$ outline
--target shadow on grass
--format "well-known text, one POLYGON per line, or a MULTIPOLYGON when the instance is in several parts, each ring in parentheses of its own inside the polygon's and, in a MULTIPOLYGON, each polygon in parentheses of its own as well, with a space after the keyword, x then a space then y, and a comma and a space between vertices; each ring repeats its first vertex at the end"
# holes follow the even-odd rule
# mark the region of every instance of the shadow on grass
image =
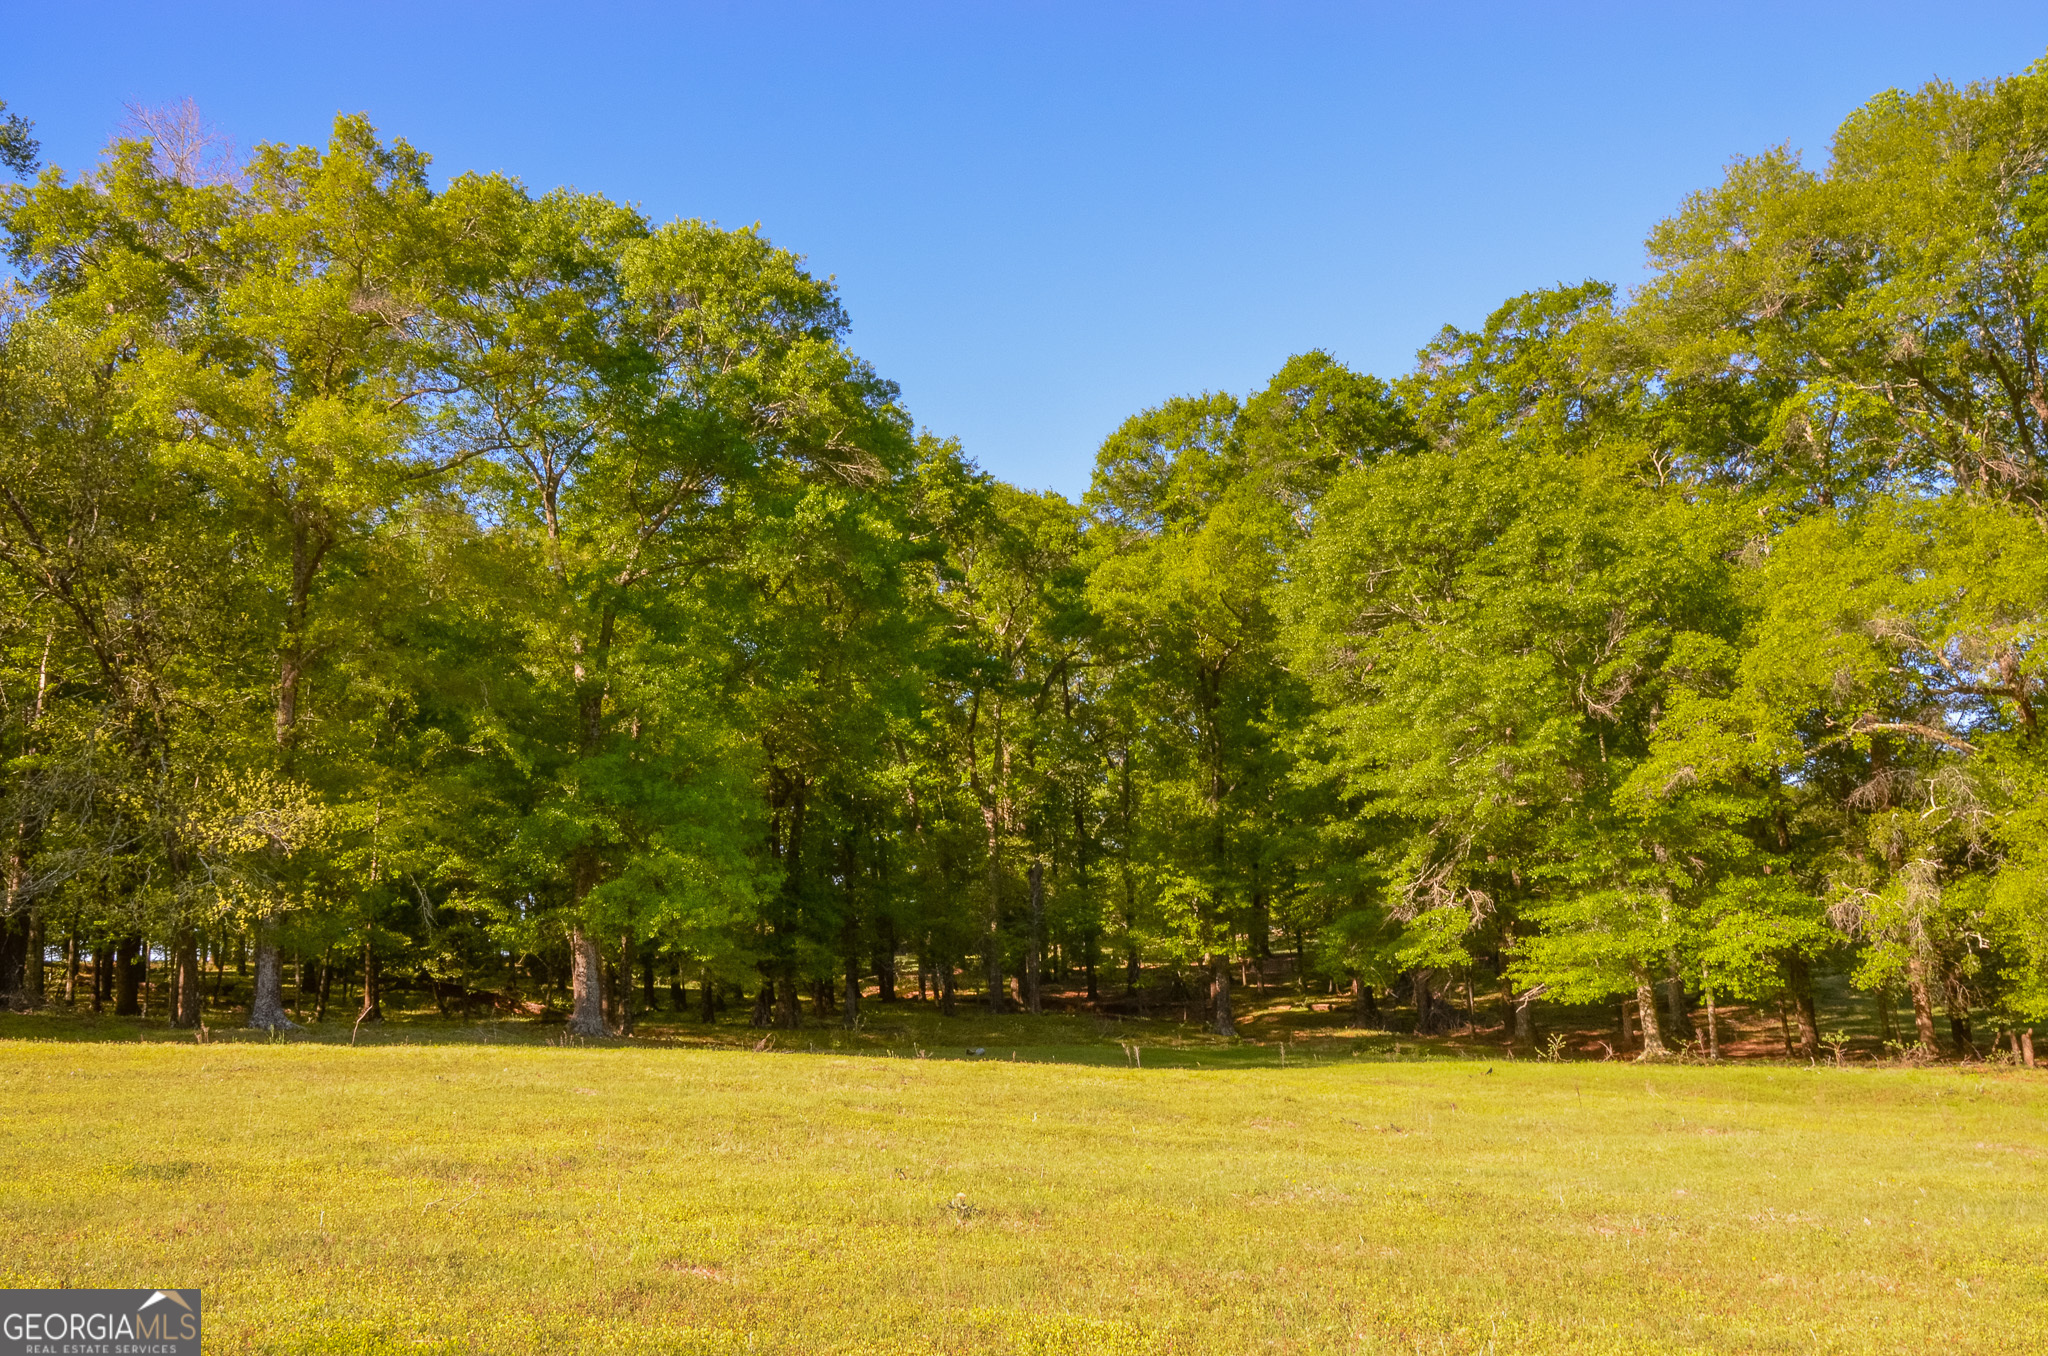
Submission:
MULTIPOLYGON (((1250 991, 1239 1008, 1237 1037, 1219 1037, 1171 1007, 1162 1016, 1111 1016, 1090 1011, 1077 995, 1057 995, 1059 1010, 1042 1015, 939 1014, 935 1004, 915 999, 868 1003, 855 1030, 811 1012, 796 1030, 758 1030, 737 1013, 709 1023, 659 1007, 640 1012, 631 1037, 585 1041, 566 1035, 559 1015, 465 1019, 391 1002, 386 1020, 360 1025, 333 1017, 274 1035, 245 1027, 246 1007, 209 1004, 204 1032, 172 1028, 163 1017, 118 1017, 52 1004, 30 1013, 0 1012, 0 1039, 39 1041, 255 1044, 561 1046, 707 1050, 1159 1068, 1305 1068, 1364 1060, 1634 1060, 1638 1051, 1622 1041, 1618 1005, 1546 1006, 1541 1011, 1538 1052, 1512 1050, 1497 1003, 1477 1003, 1464 1030, 1441 1036, 1414 1037, 1412 1017, 1397 1007, 1384 1013, 1384 1029, 1354 1029, 1348 1003, 1300 992, 1250 991)), ((1822 1036, 1838 1037, 1840 1063, 1898 1063, 1902 1051, 1885 1041, 1875 1003, 1837 975, 1825 977, 1815 987, 1822 1036)), ((1774 1004, 1724 1006, 1715 1013, 1723 1063, 1807 1063, 1787 1039, 1796 1037, 1786 1013, 1774 1004)), ((1680 1062, 1704 1062, 1704 1012, 1688 1013, 1698 1030, 1681 1031, 1672 1042, 1680 1062)), ((1836 1049, 1824 1047, 1819 1062, 1836 1063, 1836 1049)))

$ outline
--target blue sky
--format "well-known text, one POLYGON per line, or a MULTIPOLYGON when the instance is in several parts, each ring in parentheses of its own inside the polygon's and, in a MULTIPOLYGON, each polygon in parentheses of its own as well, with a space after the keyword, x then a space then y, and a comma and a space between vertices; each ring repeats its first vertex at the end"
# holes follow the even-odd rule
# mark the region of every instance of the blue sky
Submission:
POLYGON ((638 203, 651 214, 753 223, 839 281, 854 322, 853 345, 900 385, 913 416, 1009 480, 1079 494, 1097 444, 1124 416, 1178 392, 1254 389, 1291 353, 1321 346, 1357 368, 1394 376, 1442 324, 1472 325, 1513 292, 1591 276, 1634 284, 1646 231, 1736 156, 1787 142, 1818 159, 1840 117, 1885 87, 1988 78, 2019 70, 2048 50, 2048 5, 1355 5, 851 5, 63 4, 0 2, 0 98, 37 122, 47 158, 70 169, 91 161, 130 102, 191 98, 240 142, 319 140, 336 111, 359 111, 435 156, 437 171, 506 170, 539 189, 566 183, 638 203))

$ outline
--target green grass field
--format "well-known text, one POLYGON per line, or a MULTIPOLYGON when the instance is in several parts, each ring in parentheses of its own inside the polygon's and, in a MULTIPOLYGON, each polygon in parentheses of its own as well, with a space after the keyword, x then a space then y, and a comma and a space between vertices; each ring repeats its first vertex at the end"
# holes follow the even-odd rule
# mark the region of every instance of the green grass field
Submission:
POLYGON ((195 1043, 144 1023, 10 1016, 0 1048, 0 1284, 203 1286, 211 1352, 1924 1352, 2048 1351, 2048 1075, 1993 1067, 1653 1067, 1393 1055, 1394 1036, 1298 1042, 1233 1045, 1153 1032, 1132 1069, 1114 1028, 1082 1018, 932 1020, 852 1037, 796 1031, 769 1052, 672 1044, 570 1049, 497 1025, 392 1024, 352 1050, 333 1023, 320 1041, 195 1043))

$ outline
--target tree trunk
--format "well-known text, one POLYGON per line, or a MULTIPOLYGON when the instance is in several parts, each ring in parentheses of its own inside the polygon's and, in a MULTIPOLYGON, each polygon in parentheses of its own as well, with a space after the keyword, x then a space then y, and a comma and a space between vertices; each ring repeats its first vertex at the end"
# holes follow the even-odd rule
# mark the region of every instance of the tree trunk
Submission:
POLYGON ((1641 1059, 1661 1059, 1669 1054, 1659 1028, 1655 999, 1647 972, 1639 970, 1636 975, 1636 997, 1642 1042, 1641 1059))
POLYGON ((248 1027, 275 1032, 296 1027, 286 1015, 282 1002, 282 959, 276 940, 276 923, 270 920, 262 920, 257 924, 255 954, 255 982, 248 1027))
POLYGON ((1970 1008, 1971 995, 1967 984, 1954 966, 1944 963, 1942 969, 1944 1006, 1949 1020, 1954 1053, 1957 1058, 1981 1058, 1981 1053, 1976 1046, 1973 1038, 1970 1008))
POLYGON ((1218 952, 1210 958, 1210 1002, 1214 1031, 1219 1035, 1230 1037, 1236 1035, 1231 1000, 1231 982, 1228 957, 1218 952))
POLYGON ((376 1023, 384 1020, 381 1005, 382 986, 379 959, 375 949, 372 931, 366 927, 362 953, 362 968, 363 978, 362 1001, 359 1009, 358 1022, 376 1023))
POLYGON ((314 1018, 315 1023, 323 1021, 328 1007, 333 969, 332 960, 332 947, 330 944, 324 951, 321 961, 316 1010, 314 1018))
POLYGON ((99 938, 93 949, 93 978, 92 1011, 96 1014, 101 1013, 112 992, 110 973, 111 941, 104 936, 99 938))
POLYGON ((568 938, 571 958, 571 1014, 564 1030, 569 1034, 586 1038, 600 1038, 610 1035, 604 1020, 601 960, 595 940, 579 927, 571 927, 568 938))
POLYGON ((679 1020, 685 1015, 687 996, 680 972, 680 957, 672 958, 669 979, 669 986, 672 1010, 679 1020))
POLYGON ((175 976, 175 998, 172 1014, 173 1026, 189 1029, 197 1027, 201 1020, 201 981, 196 939, 193 929, 184 926, 173 933, 172 958, 175 976))
POLYGON ((859 962, 850 949, 844 961, 842 1025, 849 1030, 857 1029, 860 1021, 860 1006, 862 991, 859 962))
POLYGON ((1952 1003, 1948 1010, 1953 1048, 1958 1058, 1978 1057, 1980 1052, 1975 1048, 1968 1011, 1952 1003))
POLYGON ((992 912, 988 932, 984 959, 987 1011, 992 1015, 999 1015, 1005 1011, 1004 989, 1004 976, 1000 951, 1001 942, 997 923, 992 912))
POLYGON ((141 1014, 140 991, 143 977, 140 962, 141 939, 132 933, 119 939, 115 957, 115 1016, 135 1016, 141 1014))
POLYGON ((1512 1043, 1517 1050, 1533 1051, 1536 1044, 1536 1034, 1534 1011, 1537 1000, 1535 991, 1531 990, 1519 996, 1513 1006, 1513 1026, 1512 1043))
POLYGON ((2021 1032, 2020 1037, 2023 1061, 2027 1069, 2034 1069, 2036 1065, 2033 1036, 2033 1031, 2030 1027, 2021 1032))
POLYGON ((0 1003, 10 1003, 17 1000, 24 992, 28 955, 28 930, 25 916, 0 913, 0 1003))
POLYGON ((896 991, 897 969, 896 957, 898 940, 893 920, 884 914, 879 923, 879 938, 874 961, 874 969, 878 982, 878 1002, 893 1003, 899 1000, 896 991))
POLYGON ((717 998, 716 989, 717 982, 707 967, 700 977, 700 1018, 707 1025, 715 1023, 717 998))
POLYGON ((939 966, 940 1011, 942 1016, 952 1017, 957 1015, 957 1006, 955 984, 955 967, 950 959, 942 959, 939 966))
POLYGON ((1042 1014, 1044 919, 1044 869, 1042 860, 1033 860, 1028 871, 1031 916, 1030 930, 1024 962, 1025 996, 1029 1011, 1035 1015, 1042 1014))
POLYGON ((1703 990, 1703 999, 1706 1013, 1708 1030, 1708 1056, 1710 1060, 1717 1061, 1719 1057, 1717 1015, 1710 976, 1704 963, 1702 968, 1703 990))
POLYGON ((1432 1028, 1434 1016, 1434 996, 1429 982, 1430 972, 1427 968, 1418 967, 1411 974, 1412 996, 1416 1014, 1414 1035, 1421 1036, 1429 1034, 1432 1028))
POLYGON ((75 1005, 77 987, 81 971, 82 946, 75 913, 67 938, 64 1000, 67 1005, 75 1005))
POLYGON ((761 984, 750 1018, 750 1025, 755 1028, 766 1028, 771 1024, 774 999, 774 987, 772 981, 764 978, 761 984))
POLYGON ((633 1034, 635 1020, 633 979, 636 966, 636 942, 632 930, 621 933, 619 948, 618 971, 619 976, 616 1033, 623 1037, 633 1034))
POLYGON ((1666 1024, 1673 1039, 1683 1040, 1687 1037, 1689 1024, 1687 1017, 1683 982, 1679 972, 1676 952, 1670 956, 1670 970, 1667 978, 1661 986, 1664 990, 1666 1024))
POLYGON ((1784 965, 1799 1030, 1799 1053, 1810 1060, 1817 1058, 1820 1046, 1809 964, 1805 957, 1795 952, 1785 958, 1784 965))
POLYGON ((41 1006, 46 994, 45 953, 47 946, 44 917, 41 908, 36 908, 30 912, 26 920, 26 942, 22 989, 23 995, 31 1004, 41 1006))
POLYGON ((801 1028, 803 1021, 799 987, 796 977, 793 964, 785 964, 777 992, 778 1003, 776 1025, 787 1031, 801 1028))
MULTIPOLYGON (((996 807, 989 805, 983 811, 988 840, 986 873, 988 894, 984 947, 984 961, 987 1010, 992 1015, 999 1015, 1005 1010, 1001 920, 1001 836, 1000 821, 996 807)), ((1000 740, 996 748, 1000 756, 1000 740)))
POLYGON ((1927 986, 1924 959, 1916 954, 1907 961, 1907 984, 1914 1011, 1918 1047, 1929 1056, 1940 1054, 1936 1040, 1931 1001, 1927 986))

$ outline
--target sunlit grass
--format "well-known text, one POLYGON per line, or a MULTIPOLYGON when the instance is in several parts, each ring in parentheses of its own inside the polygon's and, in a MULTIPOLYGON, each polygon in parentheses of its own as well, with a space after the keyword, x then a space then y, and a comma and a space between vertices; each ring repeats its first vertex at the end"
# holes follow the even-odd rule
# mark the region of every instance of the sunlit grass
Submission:
POLYGON ((0 1269, 9 1285, 197 1285, 205 1288, 210 1352, 1173 1351, 2039 1351, 2048 1348, 2048 1077, 2009 1071, 1686 1067, 1390 1059, 1391 1036, 1278 1067, 1273 1046, 1221 1048, 1144 1049, 1135 1070, 1105 1024, 1069 1017, 1061 1065, 989 1039, 1048 1027, 966 1017, 944 1030, 990 1047, 982 1059, 801 1050, 832 1033, 786 1033, 797 1052, 462 1043, 377 1046, 0 1043, 0 1269))

